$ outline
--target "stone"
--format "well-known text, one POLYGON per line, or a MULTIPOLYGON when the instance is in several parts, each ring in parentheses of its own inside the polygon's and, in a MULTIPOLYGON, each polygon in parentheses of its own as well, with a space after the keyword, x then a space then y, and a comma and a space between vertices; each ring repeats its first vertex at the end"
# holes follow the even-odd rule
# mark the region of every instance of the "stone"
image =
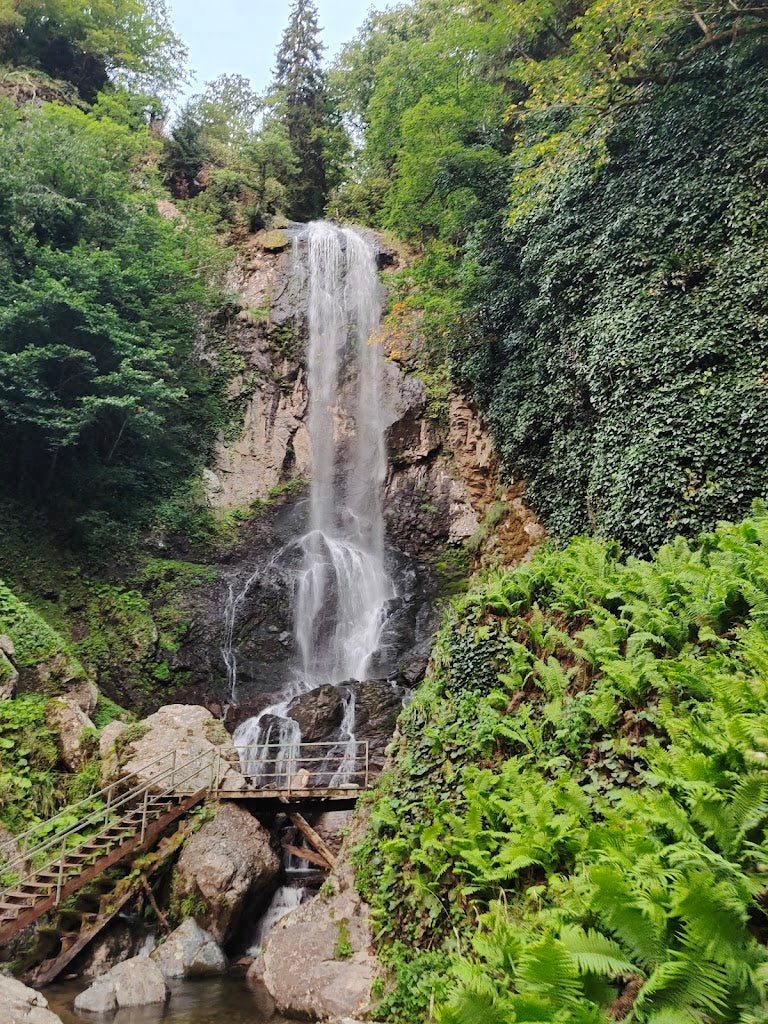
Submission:
POLYGON ((270 834, 248 811, 233 802, 220 805, 213 820, 206 822, 199 831, 187 841, 178 862, 175 877, 176 895, 181 900, 189 898, 203 905, 205 909, 195 915, 197 921, 212 934, 218 942, 224 942, 233 937, 241 919, 257 905, 273 887, 281 869, 281 861, 272 846, 270 834))
POLYGON ((86 679, 79 682, 70 687, 66 693, 66 697, 75 703, 83 713, 90 717, 94 712, 98 703, 99 693, 98 688, 94 682, 86 679))
POLYGON ((60 759, 70 771, 75 772, 82 770, 88 760, 94 744, 95 725, 70 696, 55 698, 47 705, 45 713, 46 723, 55 734, 60 759), (85 731, 91 730, 91 738, 85 731))
POLYGON ((257 233, 254 241, 264 249, 269 252, 280 252, 288 248, 290 244, 290 239, 284 230, 277 229, 263 230, 257 233))
POLYGON ((19 862, 21 850, 13 833, 0 824, 0 871, 3 871, 7 865, 13 865, 14 873, 19 873, 21 869, 26 867, 26 861, 19 862))
POLYGON ((150 955, 160 968, 165 978, 199 977, 217 975, 227 971, 227 959, 213 935, 201 928, 194 919, 189 918, 171 933, 150 955))
POLYGON ((344 695, 342 690, 327 683, 301 695, 294 700, 288 710, 288 716, 298 723, 301 730, 302 739, 305 743, 324 742, 334 739, 343 717, 344 709, 344 695))
POLYGON ((90 981, 106 973, 116 965, 138 955, 147 955, 154 945, 153 932, 145 926, 118 916, 109 923, 106 927, 84 950, 73 963, 72 971, 79 977, 90 981))
POLYGON ((110 777, 134 776, 134 785, 162 776, 161 786, 170 786, 174 765, 176 770, 176 782, 190 792, 210 786, 218 778, 221 789, 231 791, 246 788, 246 781, 234 765, 239 764, 237 753, 221 722, 201 705, 165 705, 137 725, 104 730, 101 737, 102 756, 109 756, 112 751, 107 770, 110 777))
POLYGON ((372 935, 367 909, 351 889, 327 899, 317 897, 284 917, 275 925, 266 940, 264 955, 264 982, 280 1013, 315 1020, 364 1013, 371 1003, 371 989, 378 961, 370 951, 372 935))
POLYGON ((8 699, 13 696, 19 677, 19 673, 14 663, 15 651, 13 641, 6 634, 0 634, 0 700, 8 699))
POLYGON ((0 976, 0 1024, 62 1024, 61 1018, 48 1009, 48 1002, 42 994, 24 985, 19 981, 10 977, 0 976))
POLYGON ((165 979, 158 965, 147 957, 138 956, 120 963, 94 981, 89 988, 76 997, 74 1005, 76 1011, 86 1011, 94 1013, 110 1013, 118 1009, 163 1003, 167 1000, 169 992, 165 979))

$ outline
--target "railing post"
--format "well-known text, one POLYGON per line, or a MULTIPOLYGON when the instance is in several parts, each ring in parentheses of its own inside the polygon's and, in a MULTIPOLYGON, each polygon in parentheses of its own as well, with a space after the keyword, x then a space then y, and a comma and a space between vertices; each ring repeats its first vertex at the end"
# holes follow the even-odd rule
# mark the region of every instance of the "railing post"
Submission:
POLYGON ((365 787, 367 790, 369 783, 370 755, 369 741, 367 739, 365 742, 365 787))
POLYGON ((172 756, 172 769, 171 784, 171 788, 175 794, 176 784, 177 754, 177 750, 174 748, 172 756))
POLYGON ((60 851, 59 865, 56 890, 55 905, 58 905, 61 899, 61 894, 63 887, 64 860, 66 845, 66 840, 63 840, 60 851))
POLYGON ((148 799, 149 791, 148 787, 144 790, 144 795, 142 811, 142 821, 140 841, 140 845, 143 844, 145 837, 147 822, 148 799))
POLYGON ((288 770, 287 787, 289 794, 292 790, 292 783, 295 775, 294 764, 294 748, 292 745, 289 749, 287 765, 288 765, 288 770))
POLYGON ((221 771, 222 757, 220 752, 220 748, 215 748, 213 752, 213 756, 215 759, 215 772, 212 790, 212 794, 215 798, 218 795, 221 779, 220 775, 221 771))

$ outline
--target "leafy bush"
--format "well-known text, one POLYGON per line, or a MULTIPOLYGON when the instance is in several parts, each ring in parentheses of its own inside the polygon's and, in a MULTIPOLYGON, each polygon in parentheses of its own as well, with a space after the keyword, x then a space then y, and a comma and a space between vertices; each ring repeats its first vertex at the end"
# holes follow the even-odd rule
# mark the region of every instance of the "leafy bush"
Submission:
MULTIPOLYGON (((452 606, 436 643, 433 674, 403 714, 394 766, 377 783, 368 835, 357 849, 358 883, 371 908, 384 954, 398 948, 400 961, 428 949, 453 955, 435 1014, 441 1024, 529 1021, 600 1022, 629 1014, 639 1024, 679 1021, 760 1021, 768 1010, 764 985, 768 959, 762 939, 768 924, 763 898, 768 829, 768 510, 757 505, 750 520, 703 535, 695 545, 678 538, 651 561, 622 557, 617 545, 581 537, 562 550, 545 550, 514 572, 495 572, 452 606), (477 671, 487 649, 487 669, 477 671)), ((411 1021, 427 1018, 427 996, 411 1012, 411 1021)))

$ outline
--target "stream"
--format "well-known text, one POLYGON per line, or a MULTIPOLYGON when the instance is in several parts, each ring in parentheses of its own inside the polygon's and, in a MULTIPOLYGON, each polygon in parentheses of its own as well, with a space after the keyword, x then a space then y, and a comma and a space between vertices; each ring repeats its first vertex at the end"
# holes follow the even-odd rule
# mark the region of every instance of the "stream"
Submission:
MULTIPOLYGON (((170 983, 171 997, 166 1004, 119 1010, 115 1015, 109 1015, 109 1024, 268 1024, 290 1024, 283 1018, 272 1016, 268 997, 247 987, 242 979, 226 977, 170 983)), ((58 983, 45 989, 43 993, 49 1002, 50 1009, 59 1015, 63 1024, 93 1024, 105 1018, 92 1015, 76 1014, 73 1009, 74 999, 89 983, 81 981, 58 983)))

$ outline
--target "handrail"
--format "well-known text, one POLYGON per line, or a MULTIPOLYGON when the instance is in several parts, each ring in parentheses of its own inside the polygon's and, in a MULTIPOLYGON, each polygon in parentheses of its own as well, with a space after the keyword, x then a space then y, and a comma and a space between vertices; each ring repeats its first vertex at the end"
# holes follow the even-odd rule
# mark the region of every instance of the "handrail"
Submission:
MULTIPOLYGON (((56 868, 55 903, 60 901, 66 877, 64 869, 67 853, 79 849, 85 841, 103 832, 111 822, 119 822, 119 812, 141 808, 141 820, 135 824, 141 843, 144 842, 149 821, 149 795, 161 798, 204 790, 215 796, 222 792, 221 783, 230 765, 220 746, 212 748, 179 764, 177 750, 166 752, 59 813, 0 846, 0 851, 16 846, 16 857, 3 865, 8 873, 19 867, 22 872, 14 883, 0 890, 0 898, 16 890, 41 873, 56 868), (26 844, 38 829, 46 828, 85 807, 100 802, 85 818, 51 833, 41 842, 30 848, 26 844), (170 765, 155 775, 145 776, 148 770, 170 758, 170 765), (126 782, 144 775, 142 783, 126 790, 126 782), (82 833, 82 841, 68 848, 71 840, 82 833), (40 863, 33 863, 47 853, 48 859, 40 863), (182 788, 198 779, 190 789, 182 788), (116 800, 115 790, 123 790, 116 800)), ((250 745, 239 750, 242 775, 251 778, 251 788, 271 789, 265 780, 280 780, 274 788, 278 794, 304 793, 314 790, 358 788, 360 776, 364 777, 363 786, 367 788, 370 776, 370 745, 368 740, 298 743, 284 749, 278 744, 250 745), (317 783, 319 774, 330 776, 329 781, 317 783), (322 765, 309 772, 306 765, 322 765), (346 782, 333 782, 340 774, 346 782), (274 750, 276 757, 262 756, 274 750), (307 755, 306 750, 317 752, 317 756, 307 755), (266 771, 271 765, 280 771, 266 771)))
POLYGON ((26 856, 26 841, 28 837, 43 827, 47 827, 60 818, 69 816, 79 808, 91 803, 108 794, 115 788, 123 784, 130 779, 137 776, 168 756, 165 752, 141 768, 112 782, 97 792, 93 793, 74 804, 66 807, 51 818, 42 821, 31 827, 25 832, 14 836, 0 845, 0 856, 4 856, 2 852, 5 848, 17 847, 21 843, 26 856))
MULTIPOLYGON (((126 809, 143 796, 144 802, 142 821, 142 841, 146 827, 146 811, 150 792, 157 792, 158 784, 170 776, 171 782, 160 795, 176 793, 183 784, 197 777, 208 768, 213 769, 215 756, 216 778, 211 777, 209 785, 199 787, 217 792, 222 757, 218 748, 213 748, 206 755, 194 757, 178 766, 176 751, 164 754, 150 762, 143 768, 131 773, 127 778, 135 777, 162 759, 172 758, 172 765, 163 772, 151 777, 141 785, 127 792, 116 801, 110 801, 87 817, 68 827, 53 834, 34 848, 26 850, 4 866, 5 871, 12 872, 14 867, 29 864, 31 868, 13 884, 0 891, 0 895, 12 891, 27 880, 58 863, 62 863, 67 850, 67 840, 97 824, 107 825, 118 809, 126 809), (55 847, 58 854, 45 863, 32 866, 32 860, 55 847), (191 768, 188 774, 179 780, 176 773, 191 768)), ((124 780, 119 780, 102 792, 106 792, 124 780)), ((70 808, 63 812, 69 816, 74 808, 70 808)))

